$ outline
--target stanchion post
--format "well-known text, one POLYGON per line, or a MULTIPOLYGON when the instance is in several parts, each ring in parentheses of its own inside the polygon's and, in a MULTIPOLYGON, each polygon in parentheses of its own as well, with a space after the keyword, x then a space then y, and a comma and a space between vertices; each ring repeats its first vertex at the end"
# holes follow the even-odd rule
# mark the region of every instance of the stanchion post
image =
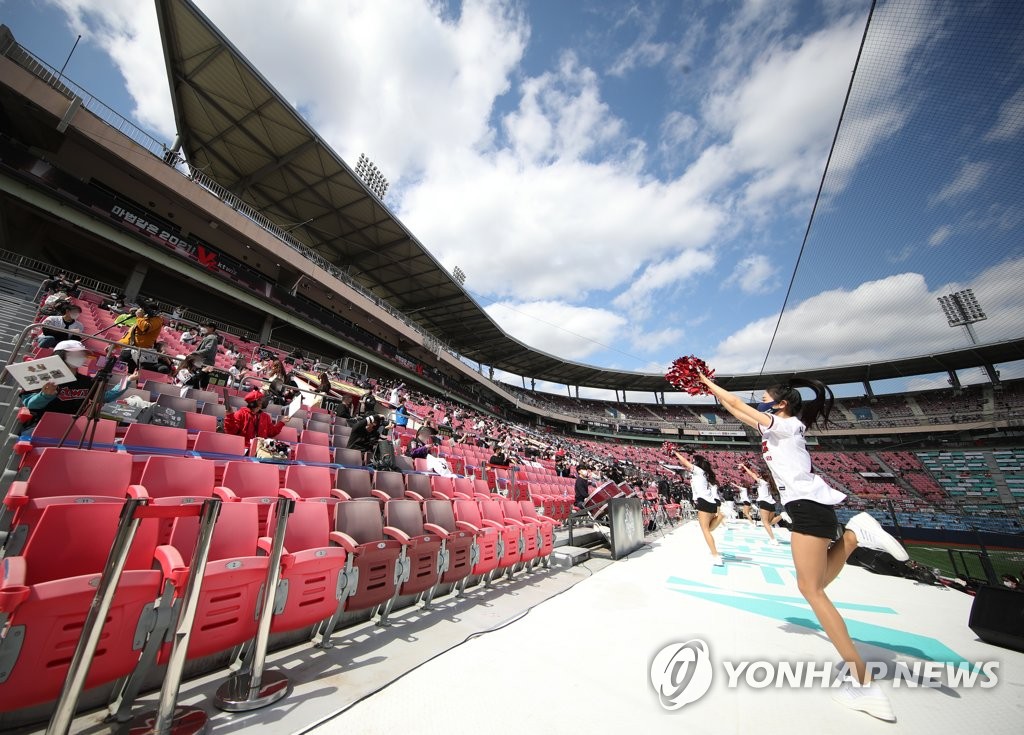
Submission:
POLYGON ((116 589, 128 557, 129 551, 140 521, 135 512, 148 502, 148 498, 129 498, 122 507, 117 534, 108 557, 83 627, 82 634, 69 668, 62 691, 48 725, 45 735, 66 735, 69 731, 86 678, 97 648, 105 621, 113 600, 116 589))
POLYGON ((248 711, 270 705, 285 696, 288 690, 288 679, 278 671, 264 671, 266 654, 275 604, 277 587, 280 579, 280 564, 288 518, 294 507, 294 500, 281 496, 277 501, 275 533, 273 539, 258 630, 254 645, 252 664, 249 671, 233 675, 217 690, 214 703, 220 709, 233 712, 248 711))
POLYGON ((182 605, 175 628, 173 643, 156 711, 139 716, 129 727, 129 731, 134 735, 196 735, 205 731, 208 720, 206 713, 198 708, 176 708, 178 694, 186 660, 188 647, 194 622, 216 521, 220 513, 221 500, 215 497, 204 500, 200 519, 199 534, 193 554, 191 567, 182 605))

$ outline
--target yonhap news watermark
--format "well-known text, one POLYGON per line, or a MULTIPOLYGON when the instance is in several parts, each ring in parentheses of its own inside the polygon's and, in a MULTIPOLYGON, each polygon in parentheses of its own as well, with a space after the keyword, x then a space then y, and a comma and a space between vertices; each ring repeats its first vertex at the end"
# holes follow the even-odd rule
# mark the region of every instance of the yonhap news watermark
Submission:
MULTIPOLYGON (((706 641, 698 638, 686 641, 670 643, 655 654, 650 666, 650 681, 663 708, 670 711, 677 710, 702 698, 710 689, 713 681, 717 680, 728 689, 790 689, 837 688, 848 682, 855 687, 861 685, 847 664, 828 661, 768 660, 728 660, 714 661, 706 641)), ((913 661, 873 661, 865 662, 871 680, 888 680, 893 688, 939 688, 962 689, 970 688, 991 689, 999 683, 999 661, 949 663, 917 660, 913 661)))

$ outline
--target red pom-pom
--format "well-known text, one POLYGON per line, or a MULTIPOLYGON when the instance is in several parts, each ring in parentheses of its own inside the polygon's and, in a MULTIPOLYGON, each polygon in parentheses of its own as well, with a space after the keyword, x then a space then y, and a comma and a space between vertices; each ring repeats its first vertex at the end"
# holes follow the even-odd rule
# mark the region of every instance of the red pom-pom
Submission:
POLYGON ((714 379, 714 373, 703 360, 694 356, 684 356, 676 359, 666 374, 666 380, 675 387, 693 396, 702 395, 711 395, 707 386, 700 381, 699 374, 703 374, 710 379, 714 379))
POLYGON ((667 441, 662 444, 662 450, 670 455, 674 453, 677 449, 676 445, 672 442, 667 441))

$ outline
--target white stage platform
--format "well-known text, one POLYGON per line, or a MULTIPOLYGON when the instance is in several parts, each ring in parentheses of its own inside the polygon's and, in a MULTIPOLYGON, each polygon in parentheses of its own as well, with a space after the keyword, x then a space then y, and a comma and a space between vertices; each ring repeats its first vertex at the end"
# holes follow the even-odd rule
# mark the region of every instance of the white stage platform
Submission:
MULTIPOLYGON (((598 557, 574 568, 536 572, 496 584, 494 590, 470 589, 467 601, 444 597, 434 611, 399 610, 388 629, 365 624, 338 633, 334 650, 322 652, 305 644, 271 654, 268 663, 293 679, 293 691, 280 702, 264 710, 241 714, 220 713, 209 703, 224 673, 185 683, 180 703, 202 707, 211 715, 210 732, 313 733, 320 735, 401 732, 421 734, 502 733, 788 733, 806 728, 831 735, 862 733, 1018 733, 1024 730, 1024 655, 983 643, 966 627, 972 598, 954 591, 929 587, 847 566, 830 589, 866 659, 888 665, 923 661, 998 662, 998 683, 992 688, 912 688, 883 682, 899 721, 891 725, 839 706, 824 688, 752 688, 741 675, 739 687, 729 688, 725 662, 816 662, 818 669, 838 658, 797 591, 788 545, 770 546, 761 528, 735 522, 715 533, 727 564, 713 569, 697 525, 693 521, 653 540, 631 557, 614 563, 598 557), (713 678, 706 695, 674 711, 664 710, 649 677, 652 660, 663 647, 698 639, 708 643, 713 678)), ((73 732, 106 733, 113 730, 98 713, 77 719, 73 732)), ((152 694, 144 698, 137 711, 156 701, 152 694)))

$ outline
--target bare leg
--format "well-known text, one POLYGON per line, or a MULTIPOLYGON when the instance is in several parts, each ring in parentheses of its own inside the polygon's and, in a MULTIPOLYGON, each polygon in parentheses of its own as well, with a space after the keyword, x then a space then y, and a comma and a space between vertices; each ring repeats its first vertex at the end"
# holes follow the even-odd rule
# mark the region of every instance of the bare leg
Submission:
POLYGON ((791 540, 792 553, 800 592, 807 601, 826 634, 842 658, 849 666, 861 683, 868 683, 865 664, 850 637, 844 620, 824 591, 830 559, 828 551, 829 540, 799 533, 792 533, 791 540))
MULTIPOLYGON (((716 518, 720 519, 721 515, 716 515, 702 511, 698 511, 698 518, 700 526, 706 542, 713 556, 718 556, 718 551, 711 533, 713 529, 712 522, 716 518)), ((713 525, 717 526, 717 522, 713 525)))
POLYGON ((771 540, 775 542, 775 537, 772 529, 774 514, 772 511, 761 510, 761 521, 771 540))
POLYGON ((709 526, 709 531, 713 531, 720 525, 725 521, 725 515, 721 512, 717 512, 714 516, 709 526))
POLYGON ((831 583, 839 574, 849 557, 856 548, 858 544, 855 534, 851 531, 845 531, 842 537, 829 549, 827 559, 827 567, 825 577, 825 586, 831 583))

